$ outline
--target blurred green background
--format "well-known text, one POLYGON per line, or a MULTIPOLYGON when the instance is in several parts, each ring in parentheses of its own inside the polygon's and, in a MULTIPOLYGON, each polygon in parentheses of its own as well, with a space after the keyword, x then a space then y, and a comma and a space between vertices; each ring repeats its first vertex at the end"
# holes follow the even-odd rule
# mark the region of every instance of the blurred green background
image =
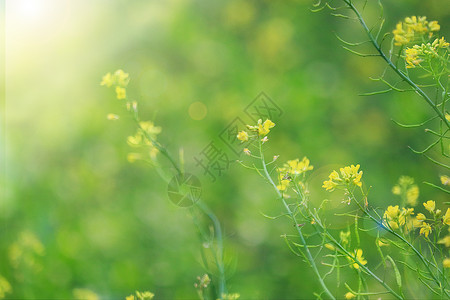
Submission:
MULTIPOLYGON (((240 293, 242 299, 287 299, 310 298, 319 288, 308 265, 290 253, 280 236, 294 229, 287 220, 267 220, 260 214, 279 215, 283 211, 273 192, 257 174, 232 163, 227 171, 213 183, 201 174, 193 159, 210 141, 216 141, 220 133, 260 92, 264 92, 284 111, 270 135, 269 155, 280 154, 280 161, 307 156, 315 167, 311 182, 312 198, 318 201, 330 196, 319 189, 332 167, 361 163, 365 185, 371 186, 371 200, 374 206, 384 207, 397 201, 390 191, 400 175, 410 175, 419 183, 426 180, 436 183, 443 171, 407 149, 408 144, 421 150, 430 140, 421 129, 401 129, 390 118, 407 123, 422 121, 433 115, 429 108, 414 94, 388 94, 361 98, 357 94, 380 89, 367 77, 379 75, 384 66, 378 58, 360 58, 343 50, 334 32, 352 41, 362 41, 361 28, 354 22, 331 17, 328 11, 311 13, 312 2, 304 0, 218 1, 194 0, 107 0, 87 1, 49 0, 17 0, 2 3, 6 26, 6 95, 2 117, 2 175, 0 259, 0 274, 10 282, 13 292, 6 297, 52 299, 73 298, 73 289, 84 288, 93 291, 103 299, 122 299, 136 290, 151 290, 158 299, 196 299, 194 283, 204 272, 200 263, 197 233, 187 210, 175 206, 167 199, 167 187, 154 170, 141 163, 128 164, 126 137, 134 133, 132 121, 126 116, 115 122, 106 121, 106 114, 123 112, 112 90, 100 86, 101 76, 120 68, 130 73, 129 96, 139 101, 141 117, 151 119, 164 129, 158 139, 175 154, 183 146, 188 170, 201 177, 204 199, 219 217, 223 225, 227 256, 234 258, 227 284, 230 291, 240 293), (206 105, 207 115, 201 120, 192 119, 188 111, 194 101, 206 105)), ((387 31, 392 30, 398 20, 411 15, 425 15, 441 24, 443 36, 448 35, 450 24, 450 5, 442 0, 384 1, 387 31)), ((420 200, 434 199, 442 209, 445 196, 420 183, 420 200)), ((376 6, 368 5, 366 12, 369 21, 375 21, 380 14, 376 6)), ((364 250, 370 267, 376 255, 370 244, 364 250)), ((357 279, 350 272, 342 281, 352 282, 357 279)))

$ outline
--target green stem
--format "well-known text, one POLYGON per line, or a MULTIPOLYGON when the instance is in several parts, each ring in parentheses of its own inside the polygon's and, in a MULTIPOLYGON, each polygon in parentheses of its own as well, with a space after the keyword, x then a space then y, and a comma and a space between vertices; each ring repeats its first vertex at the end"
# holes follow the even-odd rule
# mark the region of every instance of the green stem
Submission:
MULTIPOLYGON (((206 215, 210 218, 213 224, 216 241, 217 248, 217 252, 215 255, 216 264, 218 268, 219 272, 219 293, 218 298, 222 300, 222 295, 227 292, 226 285, 225 270, 223 260, 223 240, 221 226, 219 220, 208 206, 200 200, 196 204, 206 215)), ((140 123, 138 115, 136 110, 131 111, 134 120, 137 126, 144 134, 147 139, 151 142, 153 146, 157 148, 161 154, 163 154, 175 169, 180 176, 182 171, 176 162, 169 153, 165 147, 151 137, 142 127, 140 123)), ((165 176, 162 176, 164 180, 165 176)))
POLYGON ((306 242, 302 233, 300 227, 297 226, 298 222, 296 220, 295 216, 292 212, 276 185, 273 181, 267 169, 262 148, 262 144, 259 140, 259 148, 264 174, 266 178, 274 188, 278 196, 281 200, 288 214, 294 222, 302 245, 303 245, 306 256, 309 262, 321 285, 323 289, 330 299, 336 299, 333 295, 329 290, 326 285, 319 272, 314 259, 311 254, 307 246, 306 242))

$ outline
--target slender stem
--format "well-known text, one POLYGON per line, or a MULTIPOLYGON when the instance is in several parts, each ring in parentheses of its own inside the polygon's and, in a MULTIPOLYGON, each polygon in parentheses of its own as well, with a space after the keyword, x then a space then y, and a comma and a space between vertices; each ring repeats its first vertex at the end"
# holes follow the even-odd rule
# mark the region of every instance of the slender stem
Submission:
MULTIPOLYGON (((225 270, 223 260, 223 240, 221 226, 219 220, 208 206, 200 200, 196 204, 206 215, 210 218, 213 224, 216 241, 217 248, 217 252, 215 255, 216 264, 218 268, 219 272, 219 291, 218 298, 222 300, 222 295, 227 292, 226 285, 225 270)), ((172 157, 165 147, 164 147, 158 142, 149 135, 148 132, 143 129, 140 123, 138 115, 136 110, 131 111, 134 120, 137 126, 143 133, 147 139, 151 142, 153 146, 157 148, 172 165, 180 176, 182 173, 181 169, 176 162, 172 157)), ((166 176, 162 176, 164 180, 166 176)))
POLYGON ((214 232, 216 237, 217 249, 217 254, 216 263, 219 270, 219 298, 221 299, 223 294, 227 292, 226 288, 226 284, 225 271, 223 260, 223 243, 222 232, 220 223, 218 219, 208 206, 200 200, 197 202, 197 206, 210 218, 213 224, 214 228, 214 232))
POLYGON ((383 59, 396 74, 410 85, 433 109, 438 115, 441 120, 445 123, 448 128, 450 128, 450 123, 445 117, 445 116, 438 108, 424 91, 413 82, 409 77, 393 64, 393 63, 386 55, 382 50, 380 46, 370 31, 364 20, 359 12, 350 0, 343 0, 350 8, 354 12, 369 38, 371 42, 377 51, 383 59))
POLYGON ((266 178, 274 188, 278 196, 281 200, 286 209, 288 214, 294 222, 302 245, 303 245, 306 256, 322 287, 325 292, 331 299, 336 299, 333 295, 329 290, 326 285, 319 272, 314 259, 311 254, 308 248, 305 240, 300 228, 296 225, 298 224, 295 217, 276 185, 273 181, 267 169, 262 148, 262 144, 259 140, 259 147, 260 155, 262 163, 263 171, 266 178))

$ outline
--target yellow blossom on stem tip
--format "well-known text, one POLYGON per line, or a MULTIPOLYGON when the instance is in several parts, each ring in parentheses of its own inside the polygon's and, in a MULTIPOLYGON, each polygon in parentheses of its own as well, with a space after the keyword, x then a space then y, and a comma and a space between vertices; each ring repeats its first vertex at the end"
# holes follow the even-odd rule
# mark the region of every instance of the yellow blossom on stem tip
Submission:
POLYGON ((243 151, 246 155, 251 155, 251 151, 247 148, 244 148, 243 151))
POLYGON ((441 177, 440 175, 440 180, 442 184, 443 185, 447 186, 450 185, 450 177, 446 175, 442 175, 441 177))
POLYGON ((118 85, 124 87, 125 87, 128 85, 129 79, 129 74, 124 72, 124 71, 120 69, 116 71, 115 70, 114 76, 118 85))
POLYGON ((448 235, 438 241, 438 244, 444 244, 446 248, 450 247, 450 236, 448 235))
POLYGON ((429 233, 433 232, 432 231, 432 229, 430 225, 425 222, 424 223, 423 221, 422 226, 420 230, 420 235, 425 235, 425 237, 428 237, 429 233))
POLYGON ((104 75, 100 84, 101 86, 106 85, 104 86, 110 87, 112 86, 114 82, 113 77, 111 74, 112 73, 106 73, 108 74, 104 75))
POLYGON ((423 204, 425 208, 426 209, 431 213, 433 213, 435 208, 435 201, 431 200, 430 200, 425 203, 423 203, 423 204))
POLYGON ((115 90, 116 92, 117 99, 125 99, 126 97, 126 89, 118 86, 117 85, 115 90))
POLYGON ((353 294, 354 293, 348 292, 345 294, 345 299, 349 300, 351 299, 353 299, 357 296, 353 294))
POLYGON ((237 139, 241 141, 241 142, 245 142, 248 141, 249 137, 248 133, 245 131, 240 131, 237 136, 237 139))
POLYGON ((268 134, 271 131, 269 130, 275 126, 275 124, 270 120, 268 119, 261 124, 260 119, 258 122, 258 133, 260 136, 264 136, 268 134))
POLYGON ((360 165, 359 165, 354 165, 343 167, 345 168, 340 168, 340 174, 334 171, 329 175, 329 181, 324 181, 322 187, 328 190, 333 191, 335 187, 342 185, 347 187, 349 184, 353 184, 359 187, 363 186, 361 180, 363 172, 359 171, 360 165))
POLYGON ((450 225, 450 208, 448 208, 444 216, 443 217, 443 223, 447 225, 450 225))
POLYGON ((119 116, 115 114, 110 113, 110 114, 107 115, 107 119, 110 120, 118 120, 119 118, 119 116))
POLYGON ((446 268, 450 268, 450 260, 449 258, 445 258, 443 261, 443 267, 446 268))
POLYGON ((360 266, 357 262, 358 262, 363 265, 366 265, 367 263, 363 256, 363 252, 362 249, 357 249, 355 250, 355 254, 356 262, 354 258, 351 259, 355 261, 352 265, 353 268, 358 269, 360 268, 360 266))
POLYGON ((424 221, 426 220, 426 216, 424 214, 420 213, 418 213, 416 217, 416 219, 420 221, 424 221))

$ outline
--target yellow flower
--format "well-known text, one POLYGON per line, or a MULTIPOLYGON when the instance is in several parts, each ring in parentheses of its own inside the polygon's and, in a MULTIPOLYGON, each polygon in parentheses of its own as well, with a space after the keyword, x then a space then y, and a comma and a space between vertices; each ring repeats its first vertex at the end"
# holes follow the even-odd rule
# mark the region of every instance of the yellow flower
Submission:
POLYGON ((337 186, 342 185, 346 186, 349 184, 353 184, 360 187, 362 186, 361 180, 363 172, 359 170, 360 166, 359 164, 355 166, 354 165, 343 167, 345 168, 340 168, 340 175, 335 170, 329 176, 329 181, 324 181, 322 187, 328 190, 333 190, 337 186))
POLYGON ((313 168, 312 164, 310 167, 310 161, 308 158, 304 157, 300 162, 299 159, 291 160, 287 161, 286 165, 285 163, 285 168, 288 170, 289 174, 297 175, 313 169, 313 168))
POLYGON ((247 148, 244 148, 243 151, 245 154, 250 156, 251 155, 251 151, 247 148))
POLYGON ((416 217, 417 220, 423 222, 421 221, 425 221, 426 220, 426 216, 424 214, 420 213, 418 213, 416 217))
POLYGON ((155 126, 153 122, 149 121, 144 121, 146 122, 139 122, 140 127, 146 132, 151 135, 156 135, 162 132, 162 128, 158 126, 155 126))
POLYGON ((247 132, 245 131, 240 131, 237 136, 237 139, 241 141, 241 142, 245 142, 248 141, 249 137, 247 132))
POLYGON ((416 206, 419 195, 419 189, 417 185, 412 185, 406 192, 406 199, 408 204, 412 206, 416 206))
POLYGON ((433 32, 440 30, 440 26, 437 21, 427 21, 426 17, 420 17, 413 16, 403 19, 405 21, 397 23, 396 28, 393 30, 395 45, 406 45, 423 39, 424 38, 430 38, 433 34, 433 32))
POLYGON ((446 175, 442 175, 441 177, 440 175, 440 179, 443 186, 444 185, 446 186, 450 185, 450 177, 446 175))
POLYGON ((138 300, 152 300, 154 296, 154 294, 148 291, 142 292, 136 291, 136 295, 138 300))
POLYGON ((385 216, 386 216, 390 219, 394 219, 398 217, 400 213, 399 206, 397 205, 395 206, 388 206, 387 210, 385 212, 385 216))
POLYGON ((407 68, 414 68, 418 65, 423 61, 419 56, 422 53, 417 45, 414 45, 413 48, 406 48, 405 51, 405 60, 407 63, 407 68))
POLYGON ((423 203, 423 204, 426 210, 427 209, 430 213, 434 213, 433 212, 435 208, 435 201, 431 200, 430 200, 425 203, 423 203))
POLYGON ((333 191, 334 189, 337 185, 337 184, 330 180, 329 181, 325 181, 324 180, 323 185, 322 187, 326 189, 328 192, 328 190, 333 191))
POLYGON ((236 300, 240 298, 240 294, 236 293, 232 293, 234 294, 222 294, 222 295, 221 299, 224 300, 236 300))
POLYGON ((442 240, 441 238, 438 242, 440 244, 444 244, 446 248, 447 247, 450 247, 450 236, 449 235, 445 236, 442 240))
POLYGON ((449 258, 445 258, 443 261, 443 267, 446 268, 450 268, 450 260, 449 258))
POLYGON ((433 232, 432 231, 432 229, 430 225, 425 222, 424 223, 423 221, 422 226, 420 230, 420 235, 425 235, 425 237, 428 237, 429 233, 433 232))
POLYGON ((437 21, 430 21, 428 25, 431 31, 438 31, 440 30, 440 26, 437 21))
POLYGON ((118 120, 119 118, 119 116, 115 114, 110 113, 110 114, 107 115, 107 119, 110 120, 118 120))
POLYGON ((450 209, 448 208, 444 216, 443 217, 443 223, 447 225, 450 225, 450 209))
POLYGON ((400 186, 396 185, 392 188, 392 193, 396 195, 400 195, 401 194, 401 190, 400 186))
POLYGON ((141 146, 143 143, 143 138, 141 133, 139 131, 137 134, 133 136, 129 136, 127 139, 127 142, 130 146, 135 147, 141 146))
POLYGON ((118 86, 116 86, 115 92, 116 90, 117 99, 125 99, 126 97, 126 89, 118 86))
POLYGON ((10 284, 4 277, 0 276, 0 299, 6 298, 5 297, 7 293, 12 293, 12 288, 10 284))
POLYGON ((126 297, 126 300, 136 300, 135 296, 134 295, 130 295, 126 297))
POLYGON ((349 244, 350 231, 345 231, 347 232, 341 231, 340 232, 340 239, 341 243, 345 245, 345 244, 349 244))
POLYGON ((99 296, 97 294, 92 291, 87 289, 82 289, 78 288, 73 290, 73 294, 74 298, 78 299, 93 300, 99 300, 99 296))
POLYGON ((356 249, 355 252, 355 256, 356 260, 352 258, 353 261, 355 261, 352 266, 353 268, 358 269, 360 268, 359 264, 356 262, 358 262, 363 265, 366 265, 367 263, 363 256, 363 252, 362 249, 356 249))
POLYGON ((289 177, 281 173, 283 169, 279 169, 279 176, 278 174, 279 181, 279 185, 277 185, 278 190, 283 191, 285 191, 289 185, 290 181, 289 177))
POLYGON ((102 80, 100 84, 101 86, 106 85, 107 87, 111 87, 114 83, 114 80, 112 75, 110 74, 112 73, 108 73, 102 77, 102 80))
POLYGON ((124 72, 124 71, 120 69, 116 71, 115 70, 114 76, 116 80, 117 84, 123 87, 125 87, 128 85, 129 79, 129 74, 124 72))
POLYGON ((275 124, 271 120, 267 119, 263 124, 261 124, 261 120, 258 121, 258 133, 260 136, 264 136, 268 134, 271 131, 269 130, 275 126, 275 124))
POLYGON ((345 299, 349 300, 355 298, 356 297, 353 293, 349 292, 348 291, 345 295, 345 299))

